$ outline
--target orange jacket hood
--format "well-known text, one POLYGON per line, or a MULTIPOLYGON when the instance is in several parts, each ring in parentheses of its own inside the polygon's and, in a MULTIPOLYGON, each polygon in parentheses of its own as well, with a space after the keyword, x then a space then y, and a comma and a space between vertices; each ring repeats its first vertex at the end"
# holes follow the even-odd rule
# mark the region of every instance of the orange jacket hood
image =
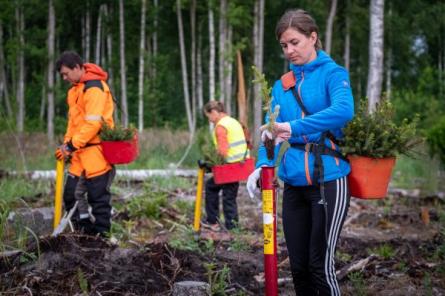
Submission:
POLYGON ((95 64, 91 63, 86 63, 82 65, 84 66, 85 72, 83 76, 81 77, 79 82, 83 82, 91 80, 101 80, 106 81, 108 77, 108 74, 99 66, 95 64))

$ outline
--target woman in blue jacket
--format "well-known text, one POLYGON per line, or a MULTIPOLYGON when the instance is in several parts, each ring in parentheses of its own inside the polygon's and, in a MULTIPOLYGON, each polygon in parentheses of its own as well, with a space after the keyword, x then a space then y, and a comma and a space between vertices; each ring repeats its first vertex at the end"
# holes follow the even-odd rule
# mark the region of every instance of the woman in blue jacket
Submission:
POLYGON ((337 64, 321 49, 321 43, 318 37, 318 28, 313 18, 303 10, 289 10, 279 20, 276 27, 276 35, 285 56, 289 60, 291 71, 283 75, 274 85, 272 92, 272 111, 275 105, 280 105, 280 111, 271 133, 262 128, 262 140, 269 138, 275 141, 275 159, 267 159, 264 143, 259 147, 257 169, 248 177, 247 188, 252 197, 260 175, 261 167, 274 165, 282 141, 288 141, 290 146, 284 154, 279 167, 278 175, 284 182, 283 205, 283 226, 290 262, 294 285, 297 295, 341 295, 335 273, 334 256, 337 241, 348 210, 350 197, 347 175, 350 171, 350 166, 340 152, 336 142, 342 135, 342 129, 353 116, 354 108, 348 72, 337 64))

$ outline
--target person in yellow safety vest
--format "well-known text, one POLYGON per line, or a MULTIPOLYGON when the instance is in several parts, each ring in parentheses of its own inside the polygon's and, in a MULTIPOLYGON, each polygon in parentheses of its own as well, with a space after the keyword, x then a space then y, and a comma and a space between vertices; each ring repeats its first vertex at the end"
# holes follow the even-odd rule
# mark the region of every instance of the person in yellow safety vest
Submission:
MULTIPOLYGON (((223 103, 218 101, 210 100, 204 107, 204 113, 210 122, 214 124, 213 136, 213 140, 218 154, 224 157, 226 163, 235 163, 243 160, 249 156, 249 152, 243 128, 241 124, 235 119, 227 115, 225 112, 223 103)), ((208 228, 214 231, 219 231, 221 228, 219 222, 219 193, 222 189, 223 197, 223 210, 225 222, 225 227, 230 230, 237 226, 238 222, 238 214, 236 198, 239 186, 239 182, 224 184, 215 184, 213 176, 206 182, 205 189, 205 198, 206 220, 202 222, 203 227, 208 228)))
POLYGON ((107 73, 97 65, 83 62, 81 58, 75 51, 65 51, 56 62, 56 68, 64 80, 72 84, 67 94, 68 114, 68 122, 63 144, 58 147, 55 154, 56 158, 69 160, 70 164, 68 177, 65 186, 63 195, 65 210, 69 211, 74 205, 76 200, 76 192, 86 185, 88 202, 92 209, 92 214, 95 219, 94 224, 88 219, 80 219, 78 212, 73 218, 76 229, 85 233, 94 235, 98 234, 103 235, 110 230, 111 222, 111 199, 110 186, 115 174, 115 168, 107 162, 102 152, 99 135, 103 122, 107 123, 109 127, 114 127, 113 115, 114 105, 112 95, 106 81, 108 77, 107 73), (79 182, 80 177, 86 178, 79 182))

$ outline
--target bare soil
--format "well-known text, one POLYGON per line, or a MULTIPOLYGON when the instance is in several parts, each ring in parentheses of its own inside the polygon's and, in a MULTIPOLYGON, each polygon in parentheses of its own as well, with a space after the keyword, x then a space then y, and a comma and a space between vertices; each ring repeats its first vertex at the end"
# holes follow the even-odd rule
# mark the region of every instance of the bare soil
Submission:
MULTIPOLYGON (((56 238, 46 237, 41 238, 39 244, 34 243, 29 245, 26 252, 0 259, 0 295, 170 295, 175 282, 187 280, 203 281, 217 284, 216 273, 209 272, 209 263, 214 264, 213 270, 220 271, 225 267, 230 268, 230 275, 225 281, 224 292, 216 295, 254 295, 263 294, 262 214, 260 201, 248 199, 244 186, 240 186, 239 206, 241 233, 211 233, 203 230, 199 239, 201 249, 208 249, 209 240, 213 241, 211 250, 206 252, 172 247, 173 232, 184 220, 188 226, 192 224, 192 212, 183 216, 167 207, 158 221, 134 221, 133 238, 129 240, 125 247, 112 244, 109 240, 72 233, 64 234, 56 238), (247 247, 236 248, 236 242, 244 242, 247 247)), ((381 201, 368 201, 353 199, 338 245, 336 259, 339 281, 343 295, 445 295, 445 233, 444 200, 436 196, 411 197, 392 195, 381 201)), ((282 235, 280 213, 278 213, 278 231, 279 295, 294 295, 285 243, 282 235)), ((195 194, 192 188, 186 192, 170 192, 169 203, 179 198, 192 200, 195 194)), ((120 213, 115 219, 125 220, 126 213, 120 213)), ((117 196, 114 202, 120 202, 117 196)))

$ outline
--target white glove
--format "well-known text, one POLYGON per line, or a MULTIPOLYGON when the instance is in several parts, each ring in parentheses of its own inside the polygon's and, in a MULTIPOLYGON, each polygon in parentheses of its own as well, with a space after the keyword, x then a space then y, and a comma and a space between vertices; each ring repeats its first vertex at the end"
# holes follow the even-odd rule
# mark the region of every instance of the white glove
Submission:
POLYGON ((290 123, 288 122, 281 123, 277 122, 275 122, 272 127, 272 133, 267 130, 268 126, 266 125, 261 126, 260 129, 262 132, 261 137, 261 141, 264 143, 267 138, 270 139, 274 139, 274 144, 277 145, 282 142, 287 141, 291 136, 291 130, 290 123))
POLYGON ((252 200, 255 196, 255 192, 257 191, 258 187, 257 188, 257 183, 260 177, 261 171, 261 167, 256 169, 249 175, 246 186, 249 194, 249 196, 252 200))

